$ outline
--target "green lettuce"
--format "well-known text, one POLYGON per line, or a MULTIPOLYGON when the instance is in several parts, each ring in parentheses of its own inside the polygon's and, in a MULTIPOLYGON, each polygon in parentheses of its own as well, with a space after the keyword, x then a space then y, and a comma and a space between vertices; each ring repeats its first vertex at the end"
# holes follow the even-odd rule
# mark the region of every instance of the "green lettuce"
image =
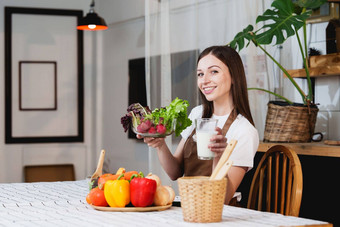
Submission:
POLYGON ((169 106, 162 108, 157 108, 150 114, 145 117, 151 119, 156 124, 160 123, 164 124, 167 128, 168 129, 173 125, 171 124, 175 124, 175 136, 179 136, 182 131, 193 123, 192 122, 188 117, 187 114, 187 109, 189 105, 188 101, 187 100, 183 100, 176 97, 170 104, 169 106))

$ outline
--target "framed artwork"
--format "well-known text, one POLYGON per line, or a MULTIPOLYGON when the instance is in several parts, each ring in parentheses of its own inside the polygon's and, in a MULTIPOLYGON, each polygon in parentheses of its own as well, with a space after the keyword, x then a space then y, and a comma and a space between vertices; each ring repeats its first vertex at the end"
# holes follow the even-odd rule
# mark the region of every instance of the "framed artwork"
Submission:
POLYGON ((50 110, 57 110, 57 63, 54 61, 19 61, 19 110, 23 111, 50 110))
POLYGON ((81 10, 69 10, 10 7, 5 7, 5 143, 42 143, 65 142, 82 142, 84 135, 84 102, 83 94, 84 90, 83 71, 83 32, 76 29, 77 24, 84 14, 81 10))

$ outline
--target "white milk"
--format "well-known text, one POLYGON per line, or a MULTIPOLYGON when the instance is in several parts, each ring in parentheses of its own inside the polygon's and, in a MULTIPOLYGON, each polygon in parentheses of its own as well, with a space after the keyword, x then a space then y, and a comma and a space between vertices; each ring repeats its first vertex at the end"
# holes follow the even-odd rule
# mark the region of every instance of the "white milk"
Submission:
POLYGON ((198 131, 196 132, 197 142, 197 151, 198 157, 199 159, 208 160, 213 158, 214 157, 214 153, 208 148, 208 145, 211 143, 210 138, 218 132, 214 131, 198 131))

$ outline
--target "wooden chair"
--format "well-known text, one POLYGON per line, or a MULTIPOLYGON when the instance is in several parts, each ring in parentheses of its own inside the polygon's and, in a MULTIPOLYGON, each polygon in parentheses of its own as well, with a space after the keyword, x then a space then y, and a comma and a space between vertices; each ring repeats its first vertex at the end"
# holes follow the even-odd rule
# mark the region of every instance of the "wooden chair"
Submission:
POLYGON ((61 181, 73 181, 75 180, 75 176, 74 165, 72 164, 58 164, 54 165, 39 165, 25 166, 24 168, 25 182, 42 182, 61 181))
POLYGON ((277 145, 270 148, 263 156, 257 168, 252 181, 248 201, 247 208, 271 212, 280 213, 285 215, 298 216, 299 214, 302 196, 303 180, 301 164, 296 152, 282 145, 277 145))

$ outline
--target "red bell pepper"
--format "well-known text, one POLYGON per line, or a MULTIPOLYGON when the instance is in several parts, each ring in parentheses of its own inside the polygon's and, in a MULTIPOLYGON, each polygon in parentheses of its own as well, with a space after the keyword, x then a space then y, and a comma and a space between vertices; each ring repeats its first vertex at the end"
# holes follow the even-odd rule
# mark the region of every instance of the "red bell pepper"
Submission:
POLYGON ((132 178, 130 182, 130 200, 133 206, 138 207, 144 207, 153 205, 155 193, 157 188, 157 184, 155 180, 146 178, 145 179, 142 173, 139 175, 141 175, 139 178, 137 174, 136 174, 131 177, 132 178))

